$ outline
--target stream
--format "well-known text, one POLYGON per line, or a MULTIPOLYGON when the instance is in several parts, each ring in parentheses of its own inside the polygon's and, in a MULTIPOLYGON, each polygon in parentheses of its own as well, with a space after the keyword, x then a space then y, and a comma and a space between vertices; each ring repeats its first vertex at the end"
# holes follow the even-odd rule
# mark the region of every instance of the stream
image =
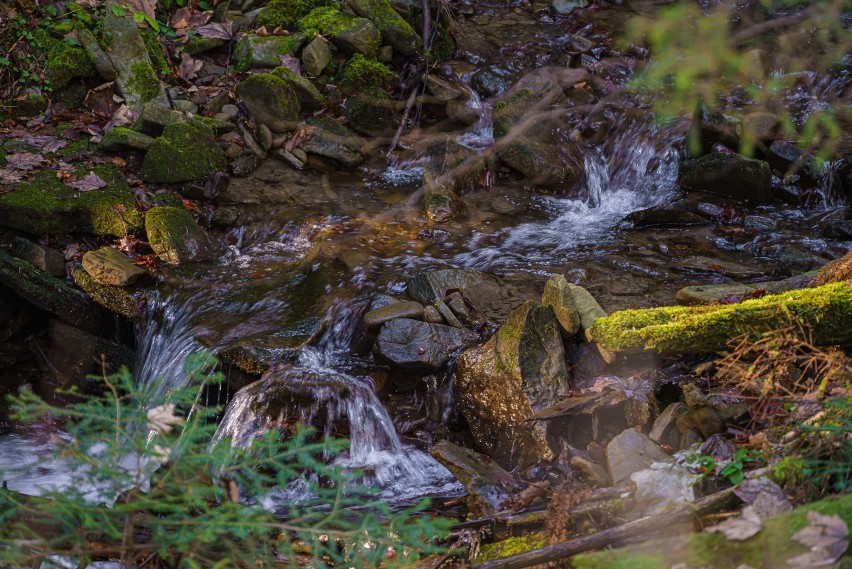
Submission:
MULTIPOLYGON (((418 188, 429 158, 417 138, 435 134, 426 128, 409 136, 390 159, 378 152, 354 171, 300 172, 270 158, 248 177, 235 178, 218 201, 220 208, 212 220, 220 254, 216 260, 163 269, 136 334, 135 380, 165 398, 169 389, 182 388, 184 357, 202 347, 221 353, 250 345, 280 359, 263 381, 288 384, 306 397, 292 413, 306 423, 318 423, 330 435, 345 432, 351 447, 336 463, 365 473, 364 483, 378 486, 377 500, 407 506, 427 497, 452 499, 464 495, 464 488, 426 450, 436 427, 425 418, 446 417, 453 403, 440 390, 442 378, 431 378, 435 389, 410 386, 420 378, 399 373, 390 378, 367 356, 354 355, 359 321, 376 295, 404 295, 407 278, 437 268, 469 268, 496 274, 517 286, 540 290, 546 278, 559 273, 589 289, 606 311, 671 304, 678 288, 701 283, 750 282, 782 278, 810 270, 844 250, 842 241, 822 236, 817 226, 846 205, 824 185, 825 200, 816 209, 776 203, 749 207, 739 222, 641 226, 623 220, 633 212, 682 204, 701 209, 704 197, 682 193, 678 185, 678 162, 683 159, 686 128, 682 121, 659 126, 651 114, 626 107, 609 109, 610 126, 601 141, 582 144, 583 178, 570 194, 555 196, 532 192, 524 181, 497 171, 494 184, 463 195, 468 215, 437 225, 413 218, 403 209, 406 198, 418 188)), ((606 21, 623 16, 621 8, 611 6, 573 21, 539 22, 533 15, 506 7, 490 8, 490 25, 467 24, 458 48, 465 57, 449 65, 451 73, 474 87, 484 69, 525 70, 566 60, 571 38, 585 29, 591 42, 608 35, 606 21)), ((43 427, 0 434, 0 470, 10 489, 33 495, 48 487, 61 487, 70 474, 62 463, 37 459, 51 448, 43 427)), ((250 379, 234 370, 225 396, 230 402, 216 434, 243 446, 273 426, 254 410, 264 386, 238 392, 250 379)), ((459 145, 479 151, 494 143, 488 97, 482 94, 467 103, 482 112, 480 121, 451 135, 459 145)), ((299 497, 299 485, 275 490, 267 499, 270 509, 299 497)), ((816 82, 808 95, 817 100, 839 87, 816 82)), ((579 122, 566 130, 587 128, 579 122)), ((611 81, 625 81, 613 71, 611 81)))

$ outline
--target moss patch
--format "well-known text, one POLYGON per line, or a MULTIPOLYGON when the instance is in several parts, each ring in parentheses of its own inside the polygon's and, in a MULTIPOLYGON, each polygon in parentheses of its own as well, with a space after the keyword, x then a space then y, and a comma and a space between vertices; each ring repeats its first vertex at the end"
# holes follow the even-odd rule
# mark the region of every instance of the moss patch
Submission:
POLYGON ((227 161, 224 151, 215 144, 212 130, 204 126, 193 123, 175 123, 166 126, 161 137, 155 140, 146 154, 141 169, 141 176, 144 181, 158 183, 174 183, 198 180, 214 172, 225 168, 227 161))
POLYGON ((128 289, 117 286, 103 284, 94 280, 78 263, 71 268, 71 275, 75 283, 97 303, 113 312, 132 320, 141 315, 141 303, 128 289))
POLYGON ((178 264, 207 257, 210 249, 210 245, 206 234, 196 223, 191 214, 183 208, 164 206, 151 208, 145 215, 145 228, 150 245, 160 259, 169 263, 178 264))
POLYGON ((689 307, 677 306, 621 311, 597 320, 590 331, 592 339, 608 350, 617 352, 708 353, 724 348, 728 340, 744 334, 749 334, 756 337, 762 332, 787 326, 791 318, 813 329, 815 341, 820 344, 844 343, 852 340, 852 328, 848 325, 852 317, 852 286, 845 283, 835 283, 815 288, 801 289, 734 304, 689 307))
POLYGON ((527 552, 544 546, 548 544, 547 540, 540 534, 534 534, 527 536, 513 537, 499 542, 483 545, 476 559, 477 564, 527 552))
POLYGON ((2 108, 0 108, 0 119, 27 117, 40 115, 47 107, 47 100, 40 94, 32 93, 28 93, 23 100, 19 100, 9 99, 3 102, 2 108))
MULTIPOLYGON (((142 217, 135 208, 135 200, 122 172, 112 165, 100 165, 91 169, 109 185, 101 190, 81 192, 67 186, 56 177, 56 170, 47 170, 39 173, 32 181, 20 184, 15 190, 0 197, 0 224, 36 235, 56 233, 88 233, 102 235, 122 235, 140 230, 142 226, 142 217)), ((82 177, 89 173, 89 168, 82 167, 77 170, 76 175, 82 177)))
POLYGON ((520 89, 509 96, 502 99, 493 107, 493 128, 495 137, 503 137, 508 133, 512 126, 522 119, 534 105, 542 98, 529 89, 520 89))
POLYGON ((77 77, 87 77, 95 74, 95 67, 85 50, 78 46, 73 46, 63 40, 53 38, 46 30, 38 29, 34 33, 36 41, 45 52, 45 76, 53 89, 62 89, 73 79, 77 77))
POLYGON ((160 93, 161 85, 151 66, 145 62, 137 61, 131 67, 131 77, 128 83, 128 88, 134 93, 138 94, 140 102, 144 103, 155 99, 160 93))
POLYGON ((140 29, 140 34, 143 40, 149 57, 155 69, 159 76, 165 79, 171 77, 171 69, 165 56, 161 45, 158 38, 158 34, 150 28, 140 29))
POLYGON ((301 47, 305 40, 305 36, 300 33, 280 36, 266 36, 246 35, 237 44, 234 51, 234 58, 237 70, 243 72, 248 71, 253 68, 264 67, 275 67, 281 65, 280 56, 285 55, 295 55, 301 47))
POLYGON ((258 26, 266 26, 270 31, 276 27, 281 26, 289 30, 295 29, 298 20, 306 16, 314 9, 321 6, 328 6, 332 5, 332 0, 272 0, 263 8, 259 14, 256 22, 258 26))
POLYGON ((384 64, 375 60, 369 59, 360 53, 354 55, 345 67, 340 75, 340 79, 341 85, 349 89, 361 90, 367 87, 378 87, 387 89, 398 83, 400 79, 399 75, 393 72, 384 64))

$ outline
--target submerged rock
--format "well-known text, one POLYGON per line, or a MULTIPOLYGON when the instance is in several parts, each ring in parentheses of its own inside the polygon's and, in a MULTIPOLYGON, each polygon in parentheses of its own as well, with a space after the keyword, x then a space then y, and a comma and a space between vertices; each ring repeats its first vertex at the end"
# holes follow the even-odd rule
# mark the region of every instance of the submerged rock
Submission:
POLYGON ((308 154, 314 154, 335 160, 345 167, 351 168, 361 163, 364 159, 360 151, 365 141, 332 118, 324 117, 310 117, 305 122, 309 126, 306 130, 307 136, 301 145, 301 150, 308 154))
POLYGON ((478 338, 469 331, 440 324, 434 324, 406 318, 400 318, 384 323, 375 343, 374 351, 377 356, 398 367, 431 370, 440 370, 457 351, 476 342, 478 338))
POLYGON ((691 189, 719 194, 738 199, 759 202, 767 202, 772 200, 771 171, 768 163, 758 160, 750 159, 737 154, 714 153, 691 161, 681 163, 679 175, 681 184, 691 189))
POLYGON ((496 335, 482 345, 464 352, 458 359, 453 389, 458 402, 458 408, 467 421, 478 446, 505 468, 524 467, 553 457, 547 445, 543 425, 528 422, 537 411, 552 405, 568 392, 568 375, 559 328, 552 309, 528 301, 511 313, 496 335))
POLYGON ((192 123, 176 123, 167 126, 160 137, 152 144, 145 156, 140 173, 143 180, 150 183, 176 183, 198 180, 226 167, 227 161, 224 151, 214 142, 212 129, 192 123))
POLYGON ((96 281, 103 284, 118 286, 127 286, 133 284, 146 273, 145 269, 134 264, 124 255, 112 247, 103 247, 95 251, 87 251, 82 258, 82 264, 86 272, 96 281))
POLYGON ((150 245, 160 259, 171 264, 178 264, 208 258, 212 255, 212 246, 205 232, 198 226, 190 213, 183 208, 167 206, 158 206, 147 211, 145 218, 145 228, 150 245))

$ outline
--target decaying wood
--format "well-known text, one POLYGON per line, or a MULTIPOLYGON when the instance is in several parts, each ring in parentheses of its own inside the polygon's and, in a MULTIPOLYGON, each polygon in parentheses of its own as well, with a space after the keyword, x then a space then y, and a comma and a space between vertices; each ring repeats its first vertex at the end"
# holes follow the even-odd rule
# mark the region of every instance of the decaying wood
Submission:
POLYGON ((670 533, 676 530, 678 525, 690 522, 701 516, 717 512, 727 507, 733 506, 738 500, 732 489, 726 489, 701 499, 693 504, 676 506, 661 513, 648 516, 590 535, 555 544, 520 554, 475 565, 475 569, 521 569, 558 560, 563 560, 578 554, 612 545, 617 545, 635 541, 646 536, 652 536, 663 531, 670 533))

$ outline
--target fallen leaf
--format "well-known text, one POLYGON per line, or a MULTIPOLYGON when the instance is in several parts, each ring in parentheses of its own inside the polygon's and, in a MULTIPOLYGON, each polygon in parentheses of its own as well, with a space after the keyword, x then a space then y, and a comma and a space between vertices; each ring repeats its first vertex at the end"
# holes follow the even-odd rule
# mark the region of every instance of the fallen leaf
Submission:
POLYGON ((3 168, 0 168, 0 184, 14 184, 22 181, 23 176, 20 172, 3 168))
POLYGON ((848 528, 846 524, 838 515, 828 516, 811 511, 807 514, 809 525, 794 534, 792 539, 805 546, 810 548, 810 551, 788 560, 787 565, 794 567, 819 567, 832 565, 838 561, 848 548, 848 528))
POLYGON ((153 19, 157 18, 155 12, 156 12, 157 0, 129 0, 130 12, 141 12, 153 19))
POLYGON ((170 26, 175 30, 180 30, 197 28, 208 23, 213 16, 213 12, 206 12, 194 10, 190 7, 182 7, 173 14, 170 20, 170 26))
POLYGON ((207 24, 198 28, 197 32, 201 37, 212 38, 217 38, 230 41, 233 37, 232 23, 231 21, 223 23, 215 22, 207 24))
POLYGON ((41 155, 35 153, 23 152, 17 154, 13 154, 6 157, 8 165, 14 169, 19 170, 28 171, 41 166, 48 161, 41 155))
POLYGON ((104 127, 104 132, 107 132, 115 127, 122 126, 126 126, 134 123, 138 117, 138 112, 132 110, 127 105, 121 104, 112 115, 112 117, 108 123, 104 127))
POLYGON ((181 60, 177 69, 177 74, 186 81, 190 81, 196 78, 203 65, 203 62, 199 60, 195 60, 188 54, 182 51, 181 56, 181 60))
POLYGON ((27 144, 40 147, 43 152, 52 153, 68 145, 67 142, 58 138, 53 136, 27 134, 21 139, 27 144))
POLYGON ((96 190, 107 186, 108 184, 93 172, 90 172, 80 180, 66 185, 82 192, 96 190))
POLYGON ((722 533, 727 539, 737 541, 743 541, 755 535, 761 531, 763 527, 763 523, 760 517, 754 510, 752 506, 747 506, 742 511, 740 517, 730 518, 718 524, 707 529, 706 531, 722 533))
POLYGON ((89 91, 84 99, 83 106, 95 115, 107 117, 112 116, 119 106, 115 100, 115 95, 114 82, 108 82, 97 87, 89 91))
POLYGON ((171 432, 174 426, 183 424, 183 419, 175 414, 175 406, 172 402, 152 408, 147 411, 147 422, 149 429, 165 434, 171 432))
POLYGON ((745 480, 734 489, 734 494, 747 504, 753 507, 754 511, 763 519, 792 510, 792 505, 787 499, 782 489, 774 482, 766 477, 745 480))

